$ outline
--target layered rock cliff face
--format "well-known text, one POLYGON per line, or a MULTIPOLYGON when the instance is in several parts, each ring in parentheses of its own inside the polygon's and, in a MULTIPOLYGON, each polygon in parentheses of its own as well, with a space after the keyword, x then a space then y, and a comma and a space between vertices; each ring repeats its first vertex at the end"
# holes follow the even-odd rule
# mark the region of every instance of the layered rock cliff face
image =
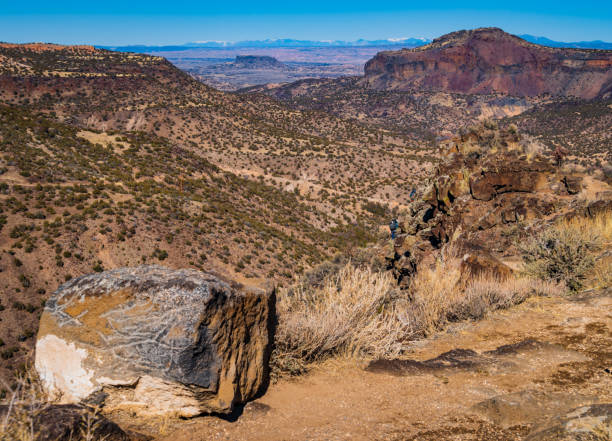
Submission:
POLYGON ((536 96, 544 94, 588 99, 612 96, 612 51, 551 48, 530 43, 496 28, 483 28, 451 33, 434 40, 431 44, 413 49, 380 52, 365 65, 364 85, 377 90, 398 90, 402 91, 419 90, 455 92, 473 94, 501 93, 516 96, 536 96))

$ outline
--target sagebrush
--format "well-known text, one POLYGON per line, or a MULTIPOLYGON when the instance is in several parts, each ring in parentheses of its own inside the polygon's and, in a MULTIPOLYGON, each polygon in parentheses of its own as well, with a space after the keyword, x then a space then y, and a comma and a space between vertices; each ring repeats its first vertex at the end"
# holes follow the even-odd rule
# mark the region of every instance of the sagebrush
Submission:
MULTIPOLYGON (((535 232, 530 238, 519 245, 525 265, 524 270, 526 274, 544 280, 565 283, 570 290, 577 291, 582 288, 594 269, 602 265, 598 262, 603 258, 596 253, 601 249, 609 246, 612 235, 612 214, 609 210, 594 216, 578 216, 560 221, 541 231, 535 232)), ((606 269, 599 268, 597 271, 606 273, 606 269)))

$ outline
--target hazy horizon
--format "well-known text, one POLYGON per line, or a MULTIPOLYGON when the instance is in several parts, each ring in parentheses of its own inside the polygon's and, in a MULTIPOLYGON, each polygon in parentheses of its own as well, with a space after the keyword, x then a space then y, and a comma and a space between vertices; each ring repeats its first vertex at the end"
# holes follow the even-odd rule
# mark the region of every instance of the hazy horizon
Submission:
MULTIPOLYGON (((400 45, 405 40, 423 40, 423 42, 429 42, 436 38, 449 33, 466 29, 476 29, 477 27, 453 29, 430 37, 415 35, 373 37, 371 38, 359 37, 351 39, 296 38, 291 36, 236 39, 232 40, 214 39, 162 42, 135 42, 131 41, 119 43, 101 43, 90 41, 68 41, 48 39, 6 39, 0 33, 0 42, 17 44, 38 43, 43 43, 73 45, 84 44, 99 47, 117 47, 144 46, 155 47, 186 46, 190 45, 214 48, 228 48, 241 43, 253 43, 290 41, 295 42, 330 43, 330 45, 320 47, 334 47, 333 44, 340 43, 354 44, 361 41, 370 42, 387 42, 400 45), (210 42, 210 46, 205 45, 210 42)), ((535 32, 511 32, 506 29, 501 28, 505 31, 518 36, 528 35, 532 37, 542 38, 561 43, 601 42, 606 43, 612 43, 612 37, 608 39, 598 38, 587 38, 565 39, 553 38, 548 35, 539 34, 535 32)), ((483 27, 499 27, 497 26, 479 26, 483 27)), ((307 45, 294 47, 311 47, 307 45)), ((277 47, 286 47, 280 45, 277 47)))

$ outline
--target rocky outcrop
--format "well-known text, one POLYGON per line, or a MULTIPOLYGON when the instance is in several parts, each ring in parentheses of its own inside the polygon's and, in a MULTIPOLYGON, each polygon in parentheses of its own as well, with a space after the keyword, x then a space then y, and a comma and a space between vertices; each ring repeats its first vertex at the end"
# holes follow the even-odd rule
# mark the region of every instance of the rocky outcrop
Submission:
POLYGON ((214 275, 193 270, 172 270, 155 265, 120 269, 79 277, 61 286, 47 302, 41 319, 36 346, 35 365, 47 393, 65 403, 76 403, 84 400, 112 408, 128 408, 140 414, 172 414, 192 416, 207 412, 230 413, 235 404, 246 402, 261 393, 268 381, 268 361, 271 349, 274 318, 274 293, 248 289, 214 275))
POLYGON ((482 28, 473 30, 454 32, 438 38, 430 44, 413 49, 381 52, 365 64, 364 84, 377 90, 424 91, 436 91, 481 94, 499 93, 516 96, 536 96, 544 94, 590 99, 598 97, 609 97, 612 93, 612 51, 551 48, 530 43, 518 37, 508 34, 497 28, 482 28))
POLYGON ((497 279, 502 280, 508 279, 512 274, 512 269, 489 254, 489 252, 481 251, 478 253, 466 253, 462 259, 460 269, 463 274, 469 277, 478 277, 482 275, 486 276, 489 275, 497 279))
POLYGON ((565 187, 569 194, 575 194, 579 193, 582 189, 582 182, 581 184, 582 179, 574 177, 569 176, 565 176, 562 181, 565 186, 565 187))
POLYGON ((431 263, 445 249, 461 259, 460 267, 464 280, 488 274, 498 279, 507 279, 512 273, 512 269, 498 259, 513 247, 513 230, 534 219, 540 219, 556 213, 579 188, 579 178, 558 173, 550 158, 525 153, 516 130, 500 130, 483 126, 471 130, 441 146, 443 159, 437 168, 426 191, 410 205, 407 214, 400 218, 401 233, 394 242, 394 251, 388 262, 400 284, 406 284, 421 265, 431 263))

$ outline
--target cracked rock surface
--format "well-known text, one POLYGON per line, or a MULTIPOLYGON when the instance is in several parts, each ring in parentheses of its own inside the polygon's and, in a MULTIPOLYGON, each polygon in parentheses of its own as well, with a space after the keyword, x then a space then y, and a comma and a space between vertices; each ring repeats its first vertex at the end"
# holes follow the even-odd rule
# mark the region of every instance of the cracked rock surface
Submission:
POLYGON ((110 408, 127 408, 141 414, 176 414, 182 416, 192 416, 204 413, 230 413, 235 405, 256 397, 267 386, 268 376, 267 366, 272 340, 274 294, 260 290, 250 290, 212 274, 191 270, 174 270, 154 265, 124 268, 76 278, 61 286, 48 301, 42 316, 37 340, 35 366, 47 391, 64 403, 88 401, 110 408))

